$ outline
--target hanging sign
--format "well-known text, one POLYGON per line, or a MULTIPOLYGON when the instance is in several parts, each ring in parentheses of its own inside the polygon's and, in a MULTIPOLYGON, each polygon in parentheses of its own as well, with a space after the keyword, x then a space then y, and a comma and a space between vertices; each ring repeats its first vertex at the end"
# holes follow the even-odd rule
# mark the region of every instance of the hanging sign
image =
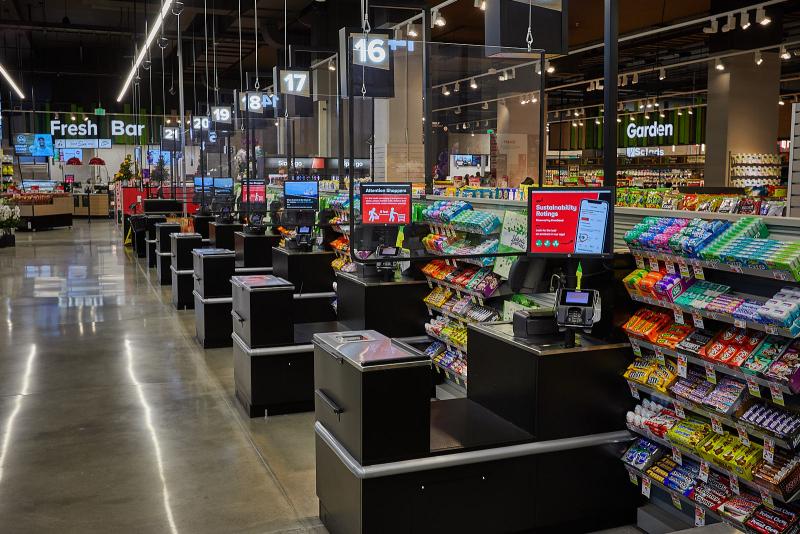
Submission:
POLYGON ((232 112, 230 107, 224 106, 211 106, 211 117, 214 123, 218 123, 227 124, 231 124, 232 120, 232 112))
POLYGON ((394 31, 378 29, 365 33, 359 28, 342 28, 340 32, 339 57, 343 58, 344 68, 339 69, 340 85, 343 89, 343 96, 347 97, 350 95, 361 96, 363 88, 365 97, 380 98, 394 98, 394 64, 397 53, 407 57, 415 53, 414 42, 394 39, 394 31), (350 86, 348 89, 348 71, 350 80, 350 86))
POLYGON ((161 141, 162 149, 180 149, 181 133, 179 127, 167 126, 161 126, 161 141))
POLYGON ((305 97, 310 97, 310 71, 306 70, 284 70, 282 69, 278 71, 280 93, 305 97))

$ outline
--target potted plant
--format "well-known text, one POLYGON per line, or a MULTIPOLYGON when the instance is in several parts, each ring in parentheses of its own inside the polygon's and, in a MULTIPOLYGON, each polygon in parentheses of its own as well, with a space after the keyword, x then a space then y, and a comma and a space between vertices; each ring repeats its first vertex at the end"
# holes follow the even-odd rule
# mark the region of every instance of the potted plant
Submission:
POLYGON ((15 236, 14 232, 20 222, 20 210, 18 206, 9 204, 7 200, 0 199, 0 248, 15 246, 15 236))

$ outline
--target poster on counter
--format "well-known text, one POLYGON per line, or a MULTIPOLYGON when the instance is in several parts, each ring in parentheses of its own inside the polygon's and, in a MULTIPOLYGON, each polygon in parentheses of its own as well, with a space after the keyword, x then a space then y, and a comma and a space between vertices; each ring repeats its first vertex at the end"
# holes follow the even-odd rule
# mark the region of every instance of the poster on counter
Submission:
POLYGON ((411 221, 411 184, 373 184, 361 184, 361 204, 362 224, 377 225, 405 225, 411 221))
POLYGON ((529 230, 528 251, 533 254, 542 255, 597 256, 610 254, 613 235, 609 226, 613 216, 614 195, 612 189, 587 189, 573 190, 558 189, 554 190, 532 190, 529 197, 529 230))
MULTIPOLYGON (((499 240, 498 253, 516 252, 525 252, 527 245, 527 236, 528 224, 526 214, 514 211, 505 211, 503 218, 503 222, 502 229, 499 240)), ((517 257, 497 257, 496 259, 493 271, 504 279, 508 278, 511 266, 517 257)))

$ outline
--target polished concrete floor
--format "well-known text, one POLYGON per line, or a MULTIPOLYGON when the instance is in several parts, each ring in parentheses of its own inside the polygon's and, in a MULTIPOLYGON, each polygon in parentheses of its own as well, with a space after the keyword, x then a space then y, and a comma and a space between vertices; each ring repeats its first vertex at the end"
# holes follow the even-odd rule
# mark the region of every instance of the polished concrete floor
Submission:
POLYGON ((232 354, 230 348, 204 351, 195 343, 193 311, 175 311, 170 304, 170 290, 154 284, 155 274, 123 247, 114 223, 80 221, 72 229, 17 234, 17 247, 0 249, 0 533, 81 532, 212 533, 223 532, 326 532, 319 521, 314 486, 313 415, 307 414, 248 419, 233 397, 232 354))

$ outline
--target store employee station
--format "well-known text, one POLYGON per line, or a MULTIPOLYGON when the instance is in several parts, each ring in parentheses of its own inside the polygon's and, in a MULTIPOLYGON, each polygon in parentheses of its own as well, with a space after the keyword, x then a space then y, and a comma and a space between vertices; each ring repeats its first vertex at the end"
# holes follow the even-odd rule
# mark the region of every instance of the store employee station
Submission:
POLYGON ((0 283, 0 532, 95 532, 562 533, 663 534, 667 532, 789 534, 800 532, 800 160, 800 6, 786 0, 625 3, 614 0, 306 0, 198 3, 180 2, 86 6, 66 0, 61 23, 34 6, 0 3, 0 26, 9 35, 0 51, 0 283), (62 52, 80 48, 79 61, 62 52))

